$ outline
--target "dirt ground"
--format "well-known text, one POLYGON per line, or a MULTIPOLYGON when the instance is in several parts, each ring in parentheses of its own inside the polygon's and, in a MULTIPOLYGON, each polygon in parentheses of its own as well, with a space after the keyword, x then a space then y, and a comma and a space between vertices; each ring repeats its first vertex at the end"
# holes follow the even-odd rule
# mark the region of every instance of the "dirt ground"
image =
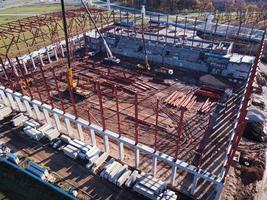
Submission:
MULTIPOLYGON (((237 200, 241 199, 252 200, 252 199, 259 200, 263 200, 267 199, 266 194, 266 187, 266 176, 264 174, 266 167, 266 163, 267 145, 266 141, 258 142, 242 138, 237 151, 240 152, 240 162, 231 167, 227 176, 226 181, 225 188, 222 196, 222 200, 237 200)), ((267 82, 267 70, 266 72, 267 65, 260 63, 260 70, 257 75, 256 86, 258 90, 253 91, 262 91, 262 87, 266 87, 267 82)), ((258 108, 263 112, 263 116, 266 112, 266 98, 264 101, 265 106, 259 105, 258 108)), ((252 98, 258 95, 262 96, 264 100, 264 92, 255 92, 252 98)), ((256 137, 255 140, 259 140, 256 137)))
POLYGON ((265 160, 265 154, 266 144, 253 142, 254 141, 249 141, 243 138, 242 139, 239 145, 238 151, 241 155, 241 164, 236 164, 235 166, 231 167, 227 176, 226 181, 225 188, 222 196, 222 200, 235 200, 246 199, 250 200, 255 199, 258 192, 260 192, 261 188, 260 186, 262 185, 261 180, 263 176, 266 161, 265 160), (249 163, 250 166, 248 167, 245 166, 245 162, 249 163))

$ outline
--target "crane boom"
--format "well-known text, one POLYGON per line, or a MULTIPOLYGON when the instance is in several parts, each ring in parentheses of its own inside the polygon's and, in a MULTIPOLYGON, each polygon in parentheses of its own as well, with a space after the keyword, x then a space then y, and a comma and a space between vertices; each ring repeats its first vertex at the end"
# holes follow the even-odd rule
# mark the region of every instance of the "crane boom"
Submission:
POLYGON ((107 52, 107 56, 106 60, 114 63, 118 63, 121 61, 118 58, 114 57, 106 41, 101 32, 97 26, 97 25, 91 14, 91 13, 88 7, 84 1, 85 0, 81 0, 81 1, 83 5, 86 10, 87 13, 95 28, 97 32, 100 36, 104 44, 105 48, 107 52))

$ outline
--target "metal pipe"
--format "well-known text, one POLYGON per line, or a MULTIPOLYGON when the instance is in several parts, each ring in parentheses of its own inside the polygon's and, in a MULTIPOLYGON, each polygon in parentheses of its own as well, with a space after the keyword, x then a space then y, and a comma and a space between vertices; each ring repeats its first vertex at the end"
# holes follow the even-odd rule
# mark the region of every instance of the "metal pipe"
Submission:
POLYGON ((157 149, 157 145, 158 139, 157 141, 158 133, 158 123, 159 109, 159 100, 157 97, 156 108, 156 116, 155 131, 155 139, 154 137, 155 141, 154 146, 154 150, 156 153, 157 149))
POLYGON ((128 32, 127 30, 127 35, 129 38, 129 28, 130 30, 129 21, 129 15, 128 10, 126 14, 127 14, 127 28, 128 32))
POLYGON ((6 77, 9 83, 12 90, 14 90, 14 87, 12 82, 10 78, 11 78, 9 74, 8 74, 2 59, 0 56, 0 63, 2 66, 2 70, 3 68, 6 77))
POLYGON ((87 114, 87 116, 89 124, 91 124, 91 117, 90 114, 91 116, 90 111, 90 106, 89 106, 87 114))
MULTIPOLYGON (((38 94, 40 102, 43 103, 43 98, 42 98, 40 90, 38 85, 36 85, 36 90, 38 94)), ((32 68, 30 68, 30 74, 33 80, 34 83, 36 80, 34 76, 34 73, 32 68)))
MULTIPOLYGON (((19 67, 23 78, 25 83, 25 85, 28 91, 29 96, 30 94, 31 99, 33 99, 33 94, 32 96, 31 90, 29 86, 28 82, 26 78, 22 67, 19 61, 18 57, 16 57, 16 59, 18 66, 19 67)), ((9 62, 10 62, 10 61, 8 58, 9 62)))
POLYGON ((157 41, 159 41, 159 37, 160 27, 160 15, 158 15, 158 30, 157 37, 157 41))
POLYGON ((210 111, 209 115, 208 124, 206 130, 205 130, 202 142, 200 145, 199 149, 200 153, 200 157, 198 163, 198 168, 201 168, 202 165, 202 161, 204 160, 202 160, 205 147, 205 145, 207 142, 207 138, 209 134, 209 131, 211 126, 211 122, 212 116, 210 111))
POLYGON ((48 97, 49 100, 52 107, 53 109, 54 107, 54 105, 52 99, 50 95, 50 93, 46 79, 44 73, 43 69, 41 65, 39 65, 41 73, 44 83, 45 87, 48 97))
POLYGON ((230 21, 229 19, 227 26, 225 34, 225 39, 224 37, 225 41, 227 39, 228 31, 230 23, 230 21))
POLYGON ((176 16, 175 27, 174 40, 174 45, 176 43, 177 35, 177 28, 178 20, 178 16, 176 16))
MULTIPOLYGON (((12 70, 13 75, 16 82, 16 84, 20 86, 20 80, 18 72, 16 71, 8 56, 6 56, 7 59, 12 70)), ((9 76, 11 81, 12 82, 11 76, 9 76)), ((12 87, 14 88, 12 89, 16 89, 16 87, 12 87)), ((23 90, 21 89, 22 94, 23 92, 23 90)), ((12 85, 13 86, 13 83, 11 83, 12 85)))
POLYGON ((102 98, 102 94, 100 86, 100 84, 97 80, 96 85, 97 83, 97 90, 99 101, 100 111, 102 122, 103 131, 107 130, 106 129, 105 122, 104 114, 103 103, 102 98))
POLYGON ((212 46, 212 50, 213 48, 213 47, 215 40, 216 35, 218 26, 218 18, 216 21, 215 29, 213 33, 212 46))
POLYGON ((61 0, 62 15, 63 23, 64 34, 66 46, 66 56, 69 70, 70 68, 71 70, 71 63, 70 59, 69 46, 68 38, 67 25, 65 11, 64 0, 61 0))
POLYGON ((194 25, 193 33, 192 44, 192 48, 194 44, 194 40, 196 31, 196 26, 197 18, 195 18, 194 25))
POLYGON ((137 144, 139 143, 138 130, 138 96, 136 91, 135 94, 134 100, 135 114, 135 143, 137 144))
POLYGON ((169 26, 169 15, 167 15, 167 24, 165 34, 165 45, 167 42, 168 28, 169 26))
MULTIPOLYGON (((207 23, 208 19, 206 17, 204 28, 204 32, 203 30, 204 39, 206 37, 206 33, 207 23)), ((203 45, 201 46, 203 49, 204 44, 204 40, 203 39, 201 44, 203 45)))
POLYGON ((116 102, 116 111, 117 115, 118 129, 119 136, 121 136, 121 132, 120 121, 119 105, 118 96, 117 86, 115 84, 114 89, 115 96, 116 102))
POLYGON ((65 113, 65 110, 63 100, 62 95, 60 91, 57 79, 55 72, 53 67, 51 68, 52 70, 53 78, 54 78, 57 91, 60 99, 62 111, 65 113))
POLYGON ((180 148, 180 143, 181 137, 183 126, 183 121, 185 110, 186 109, 182 107, 181 110, 180 118, 177 130, 177 133, 176 146, 175 158, 177 159, 180 148))

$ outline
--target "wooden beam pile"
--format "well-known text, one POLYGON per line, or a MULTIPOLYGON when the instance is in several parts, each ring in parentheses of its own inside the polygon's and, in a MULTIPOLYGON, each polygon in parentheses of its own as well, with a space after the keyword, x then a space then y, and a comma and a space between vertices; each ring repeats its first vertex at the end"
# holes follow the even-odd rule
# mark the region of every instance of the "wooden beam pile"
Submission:
POLYGON ((165 103, 171 106, 179 108, 182 107, 187 109, 188 110, 192 109, 196 102, 196 96, 194 96, 194 93, 187 93, 187 94, 183 92, 179 91, 174 91, 170 96, 165 99, 164 103, 165 103))
POLYGON ((136 81, 132 83, 133 86, 143 91, 145 91, 153 89, 157 90, 157 88, 148 83, 145 83, 140 81, 136 81))
POLYGON ((197 111, 201 113, 208 113, 213 105, 214 104, 211 100, 210 102, 210 98, 208 98, 197 111))

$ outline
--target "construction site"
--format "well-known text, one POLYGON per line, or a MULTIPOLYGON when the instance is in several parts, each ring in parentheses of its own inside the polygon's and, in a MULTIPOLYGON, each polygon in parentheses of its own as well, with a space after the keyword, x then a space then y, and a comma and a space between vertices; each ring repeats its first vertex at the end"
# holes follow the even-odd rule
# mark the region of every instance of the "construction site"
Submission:
MULTIPOLYGON (((22 113, 25 118, 39 123, 40 127, 48 126, 54 128, 58 133, 57 138, 66 137, 70 140, 79 140, 83 145, 87 144, 98 149, 98 158, 113 159, 129 170, 121 169, 121 175, 137 170, 141 177, 133 187, 133 191, 128 189, 125 195, 112 197, 118 199, 168 199, 163 191, 169 191, 172 195, 170 199, 220 199, 229 169, 236 161, 236 151, 246 124, 246 116, 252 93, 255 88, 255 76, 265 45, 265 23, 267 16, 255 13, 239 23, 238 18, 221 19, 216 16, 209 16, 204 19, 146 13, 144 6, 139 13, 93 7, 85 3, 83 7, 64 10, 65 19, 62 23, 62 11, 30 17, 0 25, 0 97, 1 109, 9 108, 11 113, 22 113), (147 184, 154 182, 160 184, 158 193, 157 184, 145 187, 145 180, 150 178, 147 184)), ((16 138, 22 142, 20 133, 12 133, 11 142, 16 147, 16 138)), ((97 177, 105 177, 104 172, 95 170, 97 177)), ((124 186, 120 184, 120 190, 124 190, 124 186)), ((38 143, 45 143, 41 138, 38 143)), ((62 166, 65 162, 60 157, 62 166)), ((5 117, 4 111, 0 114, 5 117)), ((93 163, 98 161, 88 160, 93 163)), ((70 156, 73 160, 77 158, 70 156)))

